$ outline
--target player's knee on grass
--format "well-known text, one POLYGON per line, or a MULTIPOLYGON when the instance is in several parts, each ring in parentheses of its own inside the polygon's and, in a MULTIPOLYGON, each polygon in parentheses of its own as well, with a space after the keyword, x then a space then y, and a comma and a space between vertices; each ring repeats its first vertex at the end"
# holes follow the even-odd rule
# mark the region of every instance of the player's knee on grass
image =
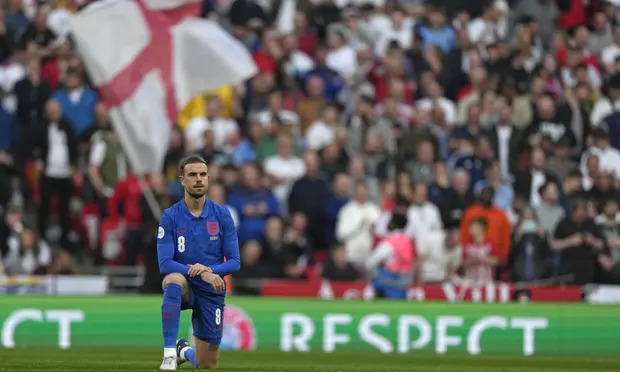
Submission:
POLYGON ((186 278, 182 274, 176 273, 172 273, 165 276, 161 286, 163 290, 169 284, 176 284, 182 286, 182 297, 185 302, 188 296, 189 286, 186 278))
POLYGON ((219 356, 219 345, 213 344, 208 343, 201 340, 195 339, 196 349, 196 363, 199 369, 209 369, 211 370, 216 369, 219 356))
POLYGON ((212 370, 216 369, 217 365, 217 361, 215 358, 208 356, 200 357, 196 356, 196 362, 198 366, 199 369, 203 369, 212 370))

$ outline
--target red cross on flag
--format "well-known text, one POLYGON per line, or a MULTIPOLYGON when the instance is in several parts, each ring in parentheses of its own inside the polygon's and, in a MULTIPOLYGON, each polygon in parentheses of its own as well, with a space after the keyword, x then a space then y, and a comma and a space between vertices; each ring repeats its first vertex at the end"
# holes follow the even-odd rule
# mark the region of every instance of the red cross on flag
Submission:
POLYGON ((247 49, 216 23, 198 18, 201 1, 189 0, 106 0, 91 4, 71 19, 72 31, 77 47, 92 80, 110 110, 110 117, 134 171, 139 174, 161 170, 168 145, 171 129, 175 124, 177 113, 192 97, 224 85, 241 83, 256 73, 256 67, 247 49))

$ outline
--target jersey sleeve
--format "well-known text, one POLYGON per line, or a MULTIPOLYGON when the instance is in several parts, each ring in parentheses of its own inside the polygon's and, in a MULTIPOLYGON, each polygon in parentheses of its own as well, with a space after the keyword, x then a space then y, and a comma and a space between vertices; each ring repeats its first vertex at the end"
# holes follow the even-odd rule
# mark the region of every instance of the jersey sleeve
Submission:
POLYGON ((239 271, 240 267, 240 259, 238 238, 234 222, 227 208, 221 208, 220 211, 219 221, 223 232, 222 244, 224 257, 227 258, 225 262, 212 266, 211 268, 214 273, 218 275, 223 276, 239 271))
POLYGON ((189 267, 174 261, 174 249, 175 251, 174 241, 172 233, 173 229, 172 219, 165 211, 160 220, 160 224, 158 230, 157 242, 158 260, 160 273, 165 274, 176 273, 180 273, 184 275, 187 275, 189 271, 189 267))

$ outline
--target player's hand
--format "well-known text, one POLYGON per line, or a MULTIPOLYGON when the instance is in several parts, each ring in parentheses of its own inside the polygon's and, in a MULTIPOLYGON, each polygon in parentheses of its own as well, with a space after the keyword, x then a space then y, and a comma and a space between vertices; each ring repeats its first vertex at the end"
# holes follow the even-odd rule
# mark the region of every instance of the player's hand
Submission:
POLYGON ((209 284, 213 287, 215 291, 220 291, 224 289, 225 285, 224 281, 219 275, 209 272, 203 272, 200 276, 203 281, 209 284))
POLYGON ((211 273, 212 269, 201 264, 197 263, 193 265, 188 264, 187 266, 190 268, 188 274, 191 277, 200 276, 203 272, 207 272, 211 273))

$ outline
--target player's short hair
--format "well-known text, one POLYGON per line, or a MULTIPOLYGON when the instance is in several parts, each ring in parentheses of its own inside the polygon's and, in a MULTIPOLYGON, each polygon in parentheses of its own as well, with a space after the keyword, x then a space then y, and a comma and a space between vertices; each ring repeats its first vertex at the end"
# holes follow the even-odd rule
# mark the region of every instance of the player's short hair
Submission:
POLYGON ((184 170, 187 165, 190 164, 202 163, 203 164, 208 165, 204 158, 199 155, 193 154, 194 155, 189 155, 181 159, 179 163, 179 173, 180 175, 184 175, 184 170))

